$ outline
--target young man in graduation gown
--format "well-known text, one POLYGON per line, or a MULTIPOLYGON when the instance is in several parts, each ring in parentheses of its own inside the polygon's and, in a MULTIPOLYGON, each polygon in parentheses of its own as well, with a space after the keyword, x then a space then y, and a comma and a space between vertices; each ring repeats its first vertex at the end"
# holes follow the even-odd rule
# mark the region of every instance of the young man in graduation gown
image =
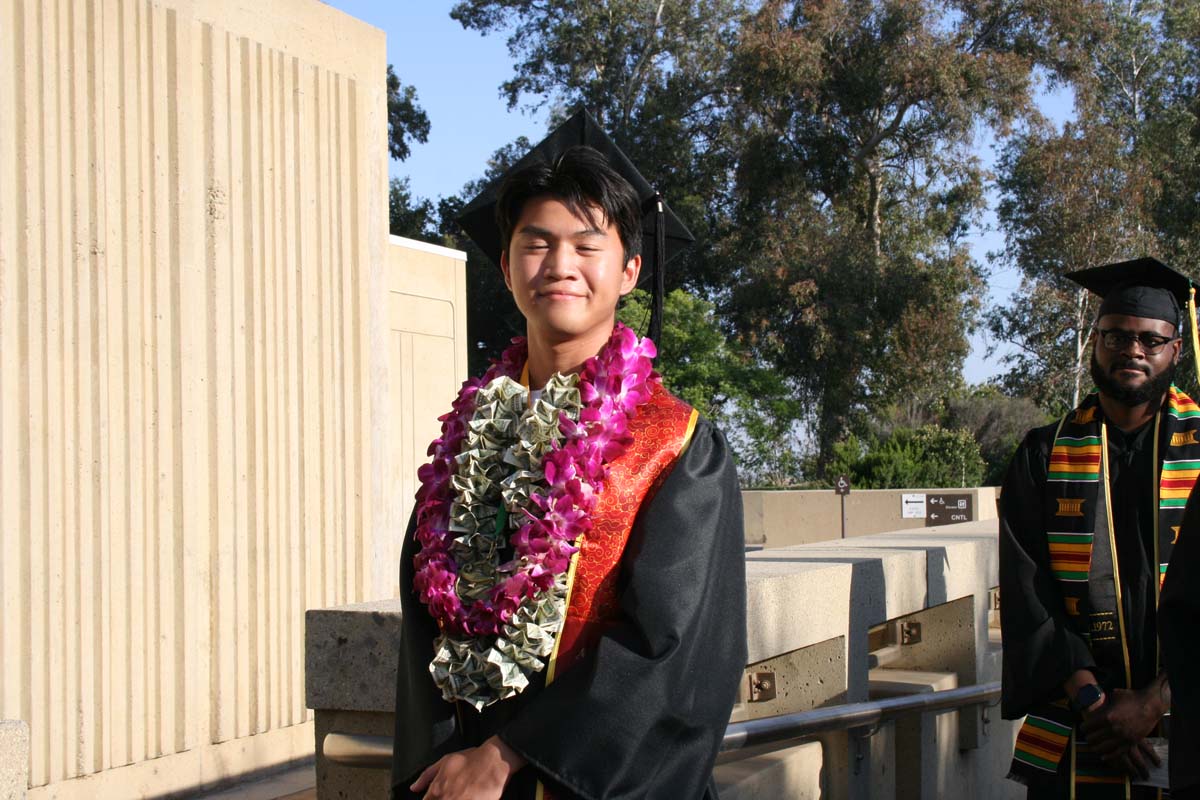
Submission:
POLYGON ((1015 455, 1003 485, 1000 504, 1000 580, 1003 651, 1002 713, 1008 720, 1027 716, 1018 736, 1010 776, 1029 786, 1029 797, 1155 797, 1157 791, 1131 785, 1159 760, 1146 738, 1158 734, 1161 719, 1170 707, 1170 693, 1160 659, 1156 622, 1160 585, 1200 463, 1200 408, 1171 382, 1181 351, 1190 281, 1154 259, 1145 258, 1073 273, 1067 276, 1101 296, 1090 370, 1098 391, 1059 421, 1029 432, 1015 455))
POLYGON ((728 447, 717 430, 664 388, 651 367, 654 346, 614 320, 618 300, 635 287, 642 269, 643 214, 648 213, 660 256, 671 222, 653 193, 647 208, 631 184, 644 181, 617 152, 564 146, 580 139, 616 151, 583 111, 515 166, 509 177, 464 212, 464 226, 486 252, 494 241, 504 278, 527 322, 527 332, 481 380, 467 381, 433 446, 402 553, 401 590, 404 619, 398 681, 392 796, 399 798, 715 798, 712 770, 746 660, 744 550, 740 495, 728 447), (478 206, 495 206, 472 223, 468 213, 478 206))
POLYGON ((1160 601, 1160 639, 1171 691, 1169 771, 1172 800, 1200 800, 1200 507, 1200 493, 1193 491, 1170 559, 1160 601))

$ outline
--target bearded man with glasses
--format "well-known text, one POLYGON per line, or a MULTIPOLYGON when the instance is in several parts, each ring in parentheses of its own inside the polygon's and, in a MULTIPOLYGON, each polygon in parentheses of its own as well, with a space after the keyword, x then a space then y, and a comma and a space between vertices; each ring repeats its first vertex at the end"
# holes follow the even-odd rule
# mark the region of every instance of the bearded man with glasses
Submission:
POLYGON ((1011 462, 1000 500, 1000 578, 1003 655, 1002 712, 1006 719, 1025 719, 1016 743, 1010 777, 1028 786, 1029 798, 1133 798, 1157 796, 1157 789, 1139 785, 1162 761, 1150 738, 1164 735, 1160 724, 1170 709, 1171 695, 1158 638, 1158 596, 1190 492, 1200 470, 1200 407, 1173 385, 1187 319, 1195 323, 1190 280, 1155 259, 1143 258, 1070 273, 1069 278, 1104 298, 1097 316, 1090 371, 1097 390, 1059 421, 1028 433, 1011 462))

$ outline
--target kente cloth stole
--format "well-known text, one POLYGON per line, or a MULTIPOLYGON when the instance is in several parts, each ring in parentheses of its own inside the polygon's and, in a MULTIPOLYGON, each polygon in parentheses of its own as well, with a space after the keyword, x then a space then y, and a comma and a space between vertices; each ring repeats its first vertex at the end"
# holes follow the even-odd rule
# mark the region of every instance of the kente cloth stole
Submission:
MULTIPOLYGON (((546 684, 581 659, 620 614, 617 584, 619 565, 638 512, 659 488, 690 441, 698 416, 694 409, 657 385, 650 400, 641 406, 628 427, 635 441, 624 454, 610 465, 610 474, 592 517, 592 529, 580 544, 568 572, 568 603, 565 621, 559 634, 547 668, 546 684)), ((554 800, 553 790, 538 782, 536 800, 554 800)))
MULTIPOLYGON (((1101 667, 1117 679, 1117 688, 1129 688, 1130 664, 1112 519, 1106 428, 1096 393, 1060 421, 1049 460, 1044 515, 1052 571, 1062 594, 1066 612, 1101 667)), ((1052 781, 1063 757, 1069 756, 1075 796, 1082 798, 1128 797, 1128 780, 1091 753, 1085 740, 1075 734, 1076 716, 1062 698, 1033 709, 1019 732, 1012 764, 1013 776, 1030 785, 1052 781)), ((1155 557, 1159 573, 1156 600, 1190 492, 1200 472, 1200 407, 1173 385, 1152 431, 1158 474, 1153 476, 1157 506, 1155 557)))

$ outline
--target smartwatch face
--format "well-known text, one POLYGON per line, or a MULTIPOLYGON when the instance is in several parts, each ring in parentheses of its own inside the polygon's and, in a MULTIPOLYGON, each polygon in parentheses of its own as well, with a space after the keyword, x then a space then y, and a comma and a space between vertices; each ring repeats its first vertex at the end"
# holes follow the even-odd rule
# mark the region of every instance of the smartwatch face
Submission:
POLYGON ((1096 684, 1089 684, 1080 689, 1072 700, 1071 704, 1077 712, 1081 712, 1087 709, 1099 700, 1102 695, 1102 690, 1096 684))

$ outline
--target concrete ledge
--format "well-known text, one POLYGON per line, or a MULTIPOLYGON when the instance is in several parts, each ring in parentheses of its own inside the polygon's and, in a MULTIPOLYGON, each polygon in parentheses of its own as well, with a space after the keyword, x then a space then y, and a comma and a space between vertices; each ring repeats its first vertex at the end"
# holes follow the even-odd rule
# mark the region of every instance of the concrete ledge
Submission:
POLYGON ((714 772, 720 797, 724 800, 778 800, 783 797, 792 800, 819 800, 822 796, 822 783, 821 776, 823 763, 822 746, 817 742, 813 742, 718 765, 714 772))
MULTIPOLYGON (((831 490, 747 490, 742 492, 745 518, 746 543, 774 548, 822 542, 841 535, 843 507, 842 499, 831 490)), ((915 533, 937 529, 927 526, 924 510, 919 518, 906 518, 903 514, 903 495, 968 495, 971 499, 973 520, 997 520, 996 487, 946 488, 868 490, 854 489, 845 498, 844 507, 847 537, 852 537, 913 528, 915 533)))
POLYGON ((402 617, 399 598, 348 605, 330 609, 313 609, 306 612, 305 640, 306 706, 313 709, 335 709, 345 711, 393 711, 395 707, 395 687, 402 617))
POLYGON ((28 769, 30 754, 29 726, 22 720, 0 720, 0 800, 25 800, 29 782, 28 769))
MULTIPOLYGON (((985 520, 935 528, 868 535, 842 540, 747 552, 748 649, 750 663, 838 636, 845 636, 848 701, 867 699, 866 657, 868 628, 964 598, 974 599, 975 626, 973 652, 982 656, 987 652, 987 589, 998 584, 997 533, 995 520, 985 520)), ((989 664, 977 663, 972 680, 979 680, 989 664)))

